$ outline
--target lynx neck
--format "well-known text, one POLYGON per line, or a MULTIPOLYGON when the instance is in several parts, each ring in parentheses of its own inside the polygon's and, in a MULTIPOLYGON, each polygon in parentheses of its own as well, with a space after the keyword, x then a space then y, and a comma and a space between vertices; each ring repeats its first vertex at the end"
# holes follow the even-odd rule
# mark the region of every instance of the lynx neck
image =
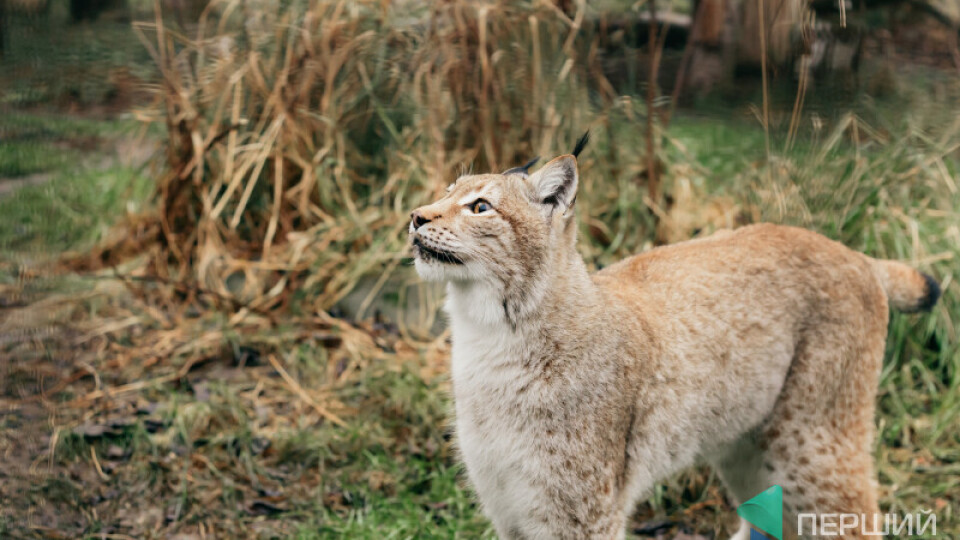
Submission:
POLYGON ((542 277, 522 290, 511 293, 505 292, 503 285, 486 281, 452 282, 448 284, 446 310, 449 316, 454 342, 476 341, 488 343, 549 338, 548 333, 561 332, 568 336, 582 329, 578 321, 591 320, 595 323, 604 311, 600 292, 591 279, 581 258, 576 253, 563 257, 555 257, 542 277))

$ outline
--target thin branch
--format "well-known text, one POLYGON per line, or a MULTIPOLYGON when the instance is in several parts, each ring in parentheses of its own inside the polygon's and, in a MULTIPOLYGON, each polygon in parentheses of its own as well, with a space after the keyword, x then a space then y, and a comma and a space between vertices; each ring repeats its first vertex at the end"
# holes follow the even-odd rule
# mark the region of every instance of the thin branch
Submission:
POLYGON ((647 114, 646 131, 647 177, 648 197, 653 201, 658 201, 659 181, 659 176, 656 164, 656 148, 654 136, 655 126, 654 127, 655 115, 654 101, 656 97, 657 77, 659 69, 659 55, 657 49, 658 41, 657 37, 658 25, 656 7, 656 0, 648 0, 648 7, 650 15, 648 26, 648 43, 650 58, 646 103, 647 114))

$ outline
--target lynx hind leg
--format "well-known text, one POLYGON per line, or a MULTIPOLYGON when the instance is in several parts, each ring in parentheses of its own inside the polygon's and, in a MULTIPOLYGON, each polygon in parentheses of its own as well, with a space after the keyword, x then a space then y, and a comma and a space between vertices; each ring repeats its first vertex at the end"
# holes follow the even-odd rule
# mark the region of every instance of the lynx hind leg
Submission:
MULTIPOLYGON (((874 474, 870 454, 849 447, 845 441, 826 439, 784 452, 782 448, 793 443, 780 436, 769 440, 771 446, 767 449, 762 435, 754 439, 741 441, 714 464, 721 478, 727 486, 738 505, 774 485, 780 485, 783 491, 783 538, 798 538, 798 515, 803 514, 851 514, 872 516, 878 512, 874 474)), ((731 537, 736 540, 750 539, 749 526, 741 520, 740 529, 731 537)), ((861 527, 845 530, 845 537, 860 536, 861 527)), ((813 532, 808 519, 804 536, 813 532)))
MULTIPOLYGON (((872 455, 874 432, 874 402, 884 347, 883 339, 856 339, 848 337, 844 347, 823 346, 838 340, 809 339, 806 343, 817 343, 817 347, 800 346, 778 402, 766 423, 719 454, 714 464, 719 475, 740 504, 773 485, 780 485, 783 491, 783 538, 798 537, 798 514, 847 514, 866 515, 869 525, 878 512, 876 480, 872 455)), ((841 532, 843 537, 859 537, 863 529, 858 524, 855 529, 849 526, 841 532)), ((808 519, 804 537, 812 533, 808 519)), ((737 535, 750 532, 742 527, 737 535)), ((865 529, 872 532, 872 524, 865 529)))

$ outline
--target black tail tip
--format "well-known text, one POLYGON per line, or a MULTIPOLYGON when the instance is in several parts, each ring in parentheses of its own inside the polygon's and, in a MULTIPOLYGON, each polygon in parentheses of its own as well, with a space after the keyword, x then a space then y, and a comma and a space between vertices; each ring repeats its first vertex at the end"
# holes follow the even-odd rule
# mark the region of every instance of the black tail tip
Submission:
POLYGON ((578 139, 572 152, 572 154, 576 159, 589 141, 589 129, 578 139))
POLYGON ((930 275, 923 273, 923 276, 926 283, 925 292, 917 307, 917 311, 930 312, 940 297, 942 292, 938 282, 930 275))

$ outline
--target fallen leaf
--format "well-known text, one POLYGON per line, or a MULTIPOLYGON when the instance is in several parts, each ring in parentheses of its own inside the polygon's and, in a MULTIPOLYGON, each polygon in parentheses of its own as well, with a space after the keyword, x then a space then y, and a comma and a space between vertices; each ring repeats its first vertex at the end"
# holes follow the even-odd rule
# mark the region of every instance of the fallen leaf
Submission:
POLYGON ((108 436, 118 436, 122 434, 122 430, 111 425, 101 424, 94 424, 86 423, 74 428, 73 432, 86 438, 98 438, 108 436))
POLYGON ((281 513, 285 511, 285 509, 264 500, 256 500, 249 505, 248 512, 252 515, 273 515, 281 513))
POLYGON ((640 523, 633 527, 633 533, 635 534, 649 536, 654 536, 663 531, 674 526, 674 522, 663 519, 661 520, 653 520, 640 523))
POLYGON ((253 455, 257 455, 261 454, 269 448, 271 444, 270 440, 262 437, 254 437, 251 441, 250 446, 250 450, 253 455))
POLYGON ((211 394, 209 389, 209 385, 205 382, 201 382, 193 385, 192 389, 196 399, 200 402, 209 402, 210 400, 211 394))
POLYGON ((164 422, 160 420, 148 418, 143 420, 143 425, 147 432, 151 433, 155 433, 165 428, 166 427, 164 422))

